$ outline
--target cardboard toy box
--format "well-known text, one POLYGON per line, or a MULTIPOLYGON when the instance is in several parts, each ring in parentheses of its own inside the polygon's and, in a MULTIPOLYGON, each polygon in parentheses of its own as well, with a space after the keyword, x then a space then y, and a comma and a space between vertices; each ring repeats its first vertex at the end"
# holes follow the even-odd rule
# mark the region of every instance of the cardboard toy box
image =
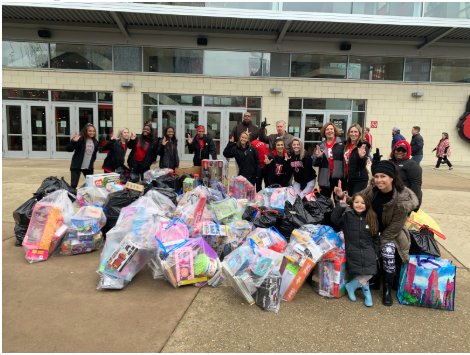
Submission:
POLYGON ((181 177, 183 173, 186 173, 191 175, 198 174, 200 177, 201 175, 201 167, 199 166, 190 166, 192 167, 180 168, 176 168, 175 170, 177 174, 177 175, 181 177))
POLYGON ((214 187, 215 182, 219 182, 226 193, 228 190, 228 162, 221 160, 202 160, 201 178, 203 185, 214 187))
POLYGON ((107 188, 108 185, 121 184, 120 175, 115 173, 107 173, 105 174, 100 174, 90 175, 86 176, 86 187, 102 187, 107 188))

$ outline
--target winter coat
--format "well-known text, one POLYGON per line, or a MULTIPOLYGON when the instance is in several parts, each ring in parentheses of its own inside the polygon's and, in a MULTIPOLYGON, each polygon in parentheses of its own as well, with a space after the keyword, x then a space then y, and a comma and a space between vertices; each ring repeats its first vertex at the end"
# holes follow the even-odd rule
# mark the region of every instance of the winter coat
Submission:
MULTIPOLYGON (((328 151, 326 147, 326 139, 320 143, 320 149, 323 153, 322 158, 315 158, 313 161, 313 165, 319 167, 319 173, 318 184, 320 188, 324 187, 329 188, 330 186, 330 168, 328 151)), ((332 149, 334 164, 332 178, 340 179, 344 178, 344 144, 345 140, 340 137, 336 137, 336 140, 332 149)))
MULTIPOLYGON (((405 223, 409 213, 415 209, 419 203, 418 199, 411 189, 405 187, 405 189, 400 193, 394 188, 391 201, 383 206, 382 222, 385 228, 380 235, 380 251, 387 242, 394 242, 394 243, 401 258, 405 263, 409 261, 409 251, 411 243, 410 235, 405 223)), ((371 179, 368 187, 361 192, 369 198, 372 203, 373 202, 379 191, 374 191, 375 185, 374 179, 371 179)), ((348 203, 352 200, 348 197, 348 203)))
POLYGON ((105 151, 109 151, 105 159, 104 160, 102 168, 107 170, 114 171, 118 168, 124 165, 124 161, 126 152, 128 146, 128 142, 126 145, 126 151, 123 147, 122 143, 120 139, 111 140, 104 145, 102 149, 105 151))
POLYGON ((261 177, 261 171, 259 158, 258 153, 254 146, 248 143, 246 148, 242 147, 240 142, 235 143, 230 141, 223 152, 224 157, 229 158, 235 158, 236 161, 239 168, 239 175, 243 176, 248 179, 255 177, 261 177))
POLYGON ((366 221, 367 212, 363 212, 361 216, 353 209, 347 205, 338 203, 332 213, 331 218, 332 222, 340 226, 344 233, 346 257, 347 259, 348 273, 354 275, 373 275, 377 274, 377 264, 376 260, 379 254, 379 241, 380 239, 378 235, 373 236, 368 227, 366 221))
POLYGON ((209 159, 211 156, 213 160, 217 160, 217 154, 215 145, 213 139, 208 135, 204 135, 203 139, 204 143, 203 149, 201 151, 200 144, 200 140, 198 136, 196 136, 190 145, 187 141, 188 150, 190 154, 194 153, 193 162, 194 166, 201 166, 202 160, 209 159))
POLYGON ((275 184, 279 184, 283 187, 287 187, 292 177, 292 169, 290 160, 286 161, 284 156, 280 157, 276 154, 276 151, 271 152, 273 153, 268 154, 267 158, 273 161, 269 164, 265 164, 264 171, 268 184, 268 186, 275 184))
POLYGON ((436 147, 433 151, 437 150, 436 151, 436 157, 440 158, 449 157, 451 156, 450 145, 450 143, 448 139, 446 137, 445 139, 441 139, 436 147))
POLYGON ((259 140, 255 140, 250 143, 257 149, 255 150, 257 150, 260 162, 261 169, 263 169, 265 164, 264 162, 265 158, 269 153, 269 149, 268 144, 259 140))
MULTIPOLYGON (((156 161, 158 144, 157 142, 153 142, 153 144, 147 148, 147 149, 143 162, 143 167, 147 170, 149 170, 151 165, 156 161)), ((139 144, 140 135, 137 135, 135 139, 131 140, 129 140, 128 144, 128 148, 132 150, 128 157, 127 161, 128 163, 128 167, 132 169, 135 157, 137 144, 139 144)))
POLYGON ((370 149, 370 144, 367 142, 360 142, 353 150, 350 155, 349 160, 348 175, 347 177, 349 181, 368 181, 369 179, 367 168, 366 169, 367 163, 367 159, 369 155, 370 149), (367 145, 365 149, 366 153, 362 159, 359 155, 358 149, 362 147, 363 144, 367 145))
MULTIPOLYGON (((66 150, 69 152, 74 152, 73 156, 71 161, 70 170, 81 170, 82 163, 84 158, 86 146, 86 142, 81 136, 77 141, 71 140, 66 146, 66 150)), ((88 170, 94 170, 94 164, 99 147, 99 142, 94 142, 94 150, 91 158, 90 163, 88 170)))
POLYGON ((293 153, 289 155, 290 159, 289 161, 291 165, 294 178, 294 181, 300 184, 300 189, 303 190, 306 188, 308 182, 309 182, 317 178, 316 172, 313 168, 313 160, 309 153, 305 151, 303 160, 300 159, 300 154, 296 155, 293 153))
POLYGON ((424 140, 422 136, 418 133, 417 134, 412 136, 411 143, 410 142, 411 150, 411 155, 415 156, 418 155, 423 155, 424 140))
MULTIPOLYGON (((292 140, 296 137, 286 132, 282 138, 284 143, 284 147, 287 151, 291 149, 292 140)), ((268 143, 271 150, 275 150, 276 149, 275 145, 275 141, 277 137, 279 137, 280 136, 276 133, 277 134, 271 134, 265 138, 265 143, 268 143)))
POLYGON ((174 137, 164 145, 162 144, 163 138, 159 139, 157 147, 157 154, 160 158, 159 166, 161 169, 166 168, 173 169, 179 167, 179 161, 178 150, 177 146, 178 140, 174 137))
POLYGON ((391 145, 391 149, 392 151, 394 147, 397 142, 401 140, 405 140, 406 141, 405 137, 399 133, 397 133, 393 135, 392 143, 391 145))
POLYGON ((255 126, 251 121, 247 126, 243 123, 241 123, 235 126, 232 130, 230 136, 234 138, 235 142, 238 142, 241 133, 244 132, 249 131, 249 138, 250 142, 257 139, 259 134, 259 127, 255 126))

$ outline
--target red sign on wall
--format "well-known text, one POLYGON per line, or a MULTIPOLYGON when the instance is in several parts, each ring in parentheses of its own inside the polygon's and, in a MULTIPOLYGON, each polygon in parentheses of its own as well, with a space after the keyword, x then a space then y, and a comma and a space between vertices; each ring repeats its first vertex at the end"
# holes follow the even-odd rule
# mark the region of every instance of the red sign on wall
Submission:
POLYGON ((371 121, 371 128, 378 128, 378 121, 371 121))

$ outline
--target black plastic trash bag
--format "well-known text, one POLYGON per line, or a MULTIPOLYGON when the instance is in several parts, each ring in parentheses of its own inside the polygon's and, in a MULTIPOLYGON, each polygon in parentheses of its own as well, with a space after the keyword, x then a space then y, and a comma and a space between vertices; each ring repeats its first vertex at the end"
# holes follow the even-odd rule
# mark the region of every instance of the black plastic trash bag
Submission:
POLYGON ((30 222, 32 212, 38 200, 37 197, 32 197, 24 203, 13 212, 13 217, 16 224, 23 226, 28 226, 30 222))
POLYGON ((303 206, 307 213, 315 220, 315 224, 325 224, 325 214, 331 213, 333 206, 333 202, 329 199, 322 195, 318 194, 319 195, 314 197, 316 198, 309 201, 304 197, 302 200, 303 206))
POLYGON ((29 226, 27 225, 24 226, 24 225, 15 224, 14 231, 16 239, 15 244, 16 247, 22 246, 22 243, 29 226))
POLYGON ((156 178, 156 182, 157 181, 163 184, 167 187, 173 189, 177 194, 180 189, 179 186, 179 176, 175 174, 166 174, 156 178))
POLYGON ((300 227, 305 224, 314 224, 315 222, 314 218, 304 209, 302 201, 298 195, 293 205, 288 201, 285 202, 284 213, 281 225, 278 229, 279 231, 286 239, 288 241, 290 240, 290 236, 293 230, 300 227))
MULTIPOLYGON (((45 195, 58 190, 63 189, 67 191, 75 197, 77 193, 76 189, 74 189, 65 181, 63 177, 60 180, 56 177, 50 176, 43 180, 41 185, 35 194, 39 198, 37 199, 42 199, 45 195)), ((75 199, 73 196, 69 195, 70 200, 74 203, 75 199)))
POLYGON ((107 220, 106 225, 102 229, 103 234, 107 233, 110 229, 114 227, 116 223, 122 208, 127 206, 139 198, 141 192, 134 190, 123 190, 109 194, 106 202, 104 206, 104 212, 106 216, 107 220))
POLYGON ((437 243, 434 238, 434 233, 430 230, 424 227, 419 231, 409 230, 411 239, 410 255, 425 255, 437 257, 440 257, 440 250, 437 243))
POLYGON ((134 171, 130 171, 129 176, 128 182, 136 183, 139 182, 140 178, 139 174, 135 173, 134 171))
POLYGON ((252 206, 247 206, 242 216, 242 219, 247 221, 249 222, 253 222, 255 218, 255 216, 253 216, 255 213, 258 214, 260 210, 259 208, 252 206))
POLYGON ((260 209, 260 213, 255 217, 253 221, 252 221, 255 227, 260 228, 269 228, 273 226, 277 228, 279 228, 281 224, 282 220, 282 215, 279 211, 275 210, 269 210, 265 208, 267 207, 261 207, 260 209))
POLYGON ((166 188, 163 188, 153 187, 152 184, 151 184, 149 189, 145 189, 144 191, 144 195, 147 194, 150 190, 154 190, 157 191, 170 199, 175 205, 175 207, 178 203, 177 202, 177 193, 175 192, 171 189, 164 187, 166 188))
POLYGON ((130 176, 130 172, 128 168, 124 166, 120 167, 115 170, 115 173, 120 175, 121 184, 123 184, 123 185, 127 183, 128 179, 130 176))

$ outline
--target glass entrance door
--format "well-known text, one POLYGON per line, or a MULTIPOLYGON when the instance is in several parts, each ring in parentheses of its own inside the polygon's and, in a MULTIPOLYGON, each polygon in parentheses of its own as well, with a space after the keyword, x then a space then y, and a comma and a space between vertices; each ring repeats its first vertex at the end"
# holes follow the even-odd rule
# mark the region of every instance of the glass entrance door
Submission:
POLYGON ((28 123, 29 121, 28 143, 29 157, 34 158, 51 158, 51 129, 49 113, 50 113, 48 105, 40 104, 27 104, 28 110, 28 123))
POLYGON ((26 158, 28 153, 27 150, 27 134, 26 132, 27 124, 25 116, 25 104, 9 103, 3 103, 3 123, 3 152, 5 157, 20 158, 26 158))
POLYGON ((225 115, 225 109, 206 109, 205 112, 206 123, 207 133, 213 140, 216 148, 218 159, 223 159, 223 149, 226 147, 221 145, 223 144, 221 137, 222 128, 221 126, 223 118, 225 115))
POLYGON ((340 135, 342 138, 346 138, 347 131, 351 123, 352 116, 351 113, 327 111, 327 118, 328 118, 327 122, 332 122, 337 126, 340 131, 340 135))
POLYGON ((314 149, 322 140, 320 133, 320 131, 324 124, 326 120, 326 112, 323 111, 305 110, 304 109, 303 114, 301 134, 301 138, 304 143, 304 149, 308 151, 310 155, 313 155, 314 149))
POLYGON ((203 125, 202 120, 201 108, 182 108, 183 126, 181 131, 185 134, 180 135, 179 144, 179 148, 182 152, 182 160, 193 160, 194 154, 190 154, 188 148, 186 144, 188 135, 194 139, 198 133, 196 129, 199 125, 203 125))

